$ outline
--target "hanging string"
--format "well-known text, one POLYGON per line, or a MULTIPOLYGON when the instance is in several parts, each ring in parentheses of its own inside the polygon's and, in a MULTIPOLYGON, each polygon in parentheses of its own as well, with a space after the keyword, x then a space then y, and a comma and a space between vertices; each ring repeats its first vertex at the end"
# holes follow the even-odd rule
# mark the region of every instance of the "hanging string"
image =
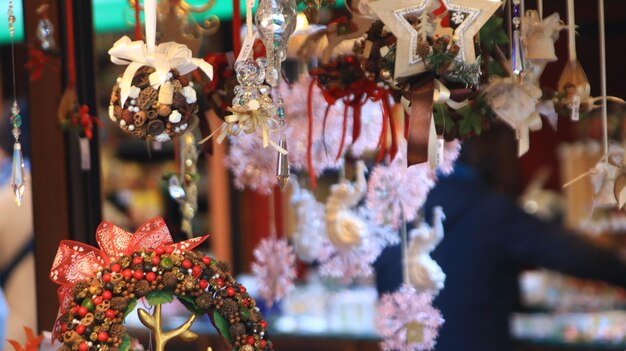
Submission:
POLYGON ((182 148, 179 142, 181 138, 176 137, 173 142, 174 146, 174 167, 178 166, 179 168, 180 173, 181 177, 181 181, 183 181, 184 173, 184 166, 181 155, 181 151, 180 151, 182 148))
POLYGON ((410 284, 409 278, 408 255, 408 240, 407 227, 407 223, 402 210, 400 211, 401 217, 401 257, 403 265, 402 266, 403 284, 410 284))
POLYGON ((247 36, 251 37, 254 35, 253 30, 253 16, 252 11, 256 1, 254 0, 246 0, 246 20, 247 32, 247 36))
POLYGON ((11 44, 11 53, 12 75, 13 97, 14 101, 16 101, 16 97, 17 91, 16 86, 15 63, 15 56, 14 33, 14 28, 15 18, 13 12, 13 2, 10 0, 9 3, 8 16, 9 28, 11 44))
MULTIPOLYGON (((607 96, 606 67, 606 54, 605 31, 605 23, 604 0, 598 0, 599 20, 600 44, 600 48, 601 90, 601 96, 607 96)), ((603 138, 603 144, 604 158, 608 160, 608 119, 607 102, 605 98, 602 102, 602 116, 603 138)))
POLYGON ((141 23, 140 18, 140 5, 139 0, 135 0, 134 5, 135 25, 135 32, 134 37, 135 35, 135 40, 141 40, 143 39, 141 23))
POLYGON ((537 8, 538 14, 540 19, 543 19, 543 0, 537 0, 537 8))
POLYGON ((74 28, 73 13, 72 0, 65 0, 66 9, 66 13, 67 33, 66 40, 67 38, 67 51, 68 73, 68 88, 72 89, 75 87, 76 79, 75 55, 74 46, 74 28))
POLYGON ((575 35, 576 30, 575 25, 575 17, 574 0, 567 0, 567 9, 568 31, 568 38, 569 60, 571 64, 577 60, 576 50, 575 35))
POLYGON ((232 21, 233 43, 233 47, 234 57, 238 57, 241 46, 241 28, 242 24, 241 17, 240 0, 233 0, 233 14, 232 21))
POLYGON ((148 56, 154 54, 156 46, 156 28, 157 6, 157 0, 144 0, 144 16, 146 35, 146 44, 148 52, 148 56))

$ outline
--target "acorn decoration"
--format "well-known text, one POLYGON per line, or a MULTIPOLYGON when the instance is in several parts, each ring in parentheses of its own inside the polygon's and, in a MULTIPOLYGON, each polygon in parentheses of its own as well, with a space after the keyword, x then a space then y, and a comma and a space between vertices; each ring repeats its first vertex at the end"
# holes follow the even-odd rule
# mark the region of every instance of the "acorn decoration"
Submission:
POLYGON ((193 128, 199 122, 196 114, 198 110, 196 92, 193 88, 193 83, 173 69, 168 72, 166 81, 162 83, 156 78, 155 67, 143 66, 137 70, 133 78, 128 97, 122 107, 120 88, 121 76, 114 86, 112 91, 109 109, 109 116, 122 130, 139 138, 163 142, 174 138, 193 128))

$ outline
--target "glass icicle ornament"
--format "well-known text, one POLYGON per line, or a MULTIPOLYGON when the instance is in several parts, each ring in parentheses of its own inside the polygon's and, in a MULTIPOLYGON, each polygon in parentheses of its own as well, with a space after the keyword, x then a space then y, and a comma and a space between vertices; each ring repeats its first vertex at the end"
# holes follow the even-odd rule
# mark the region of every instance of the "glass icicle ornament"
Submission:
POLYGON ((511 53, 512 67, 513 73, 517 76, 521 75, 525 67, 524 58, 523 48, 522 44, 521 25, 521 0, 513 0, 513 12, 512 17, 513 31, 511 45, 511 53))
POLYGON ((273 86, 277 86, 280 78, 281 66, 281 62, 284 61, 287 55, 287 43, 288 39, 295 30, 297 13, 296 4, 296 0, 261 0, 255 16, 257 27, 264 44, 266 48, 268 64, 266 71, 266 80, 269 85, 273 86))
POLYGON ((55 31, 54 26, 48 17, 49 4, 43 4, 37 9, 37 13, 41 16, 37 26, 36 34, 39 41, 41 50, 48 52, 57 50, 54 36, 55 31))
MULTIPOLYGON (((289 172, 288 154, 279 151, 277 157, 277 162, 276 177, 281 190, 285 190, 289 182, 290 170, 289 172)), ((279 121, 280 130, 280 134, 279 147, 287 151, 288 149, 287 147, 286 134, 284 130, 285 123, 284 118, 285 118, 282 98, 279 97, 277 100, 278 104, 277 113, 279 121)))
POLYGON ((25 178, 25 172, 23 155, 21 145, 19 141, 20 129, 22 122, 20 114, 19 115, 20 109, 16 102, 14 101, 11 111, 12 115, 11 118, 11 122, 13 125, 12 133, 15 139, 12 164, 11 187, 13 191, 16 204, 19 206, 21 205, 25 188, 26 179, 25 178))

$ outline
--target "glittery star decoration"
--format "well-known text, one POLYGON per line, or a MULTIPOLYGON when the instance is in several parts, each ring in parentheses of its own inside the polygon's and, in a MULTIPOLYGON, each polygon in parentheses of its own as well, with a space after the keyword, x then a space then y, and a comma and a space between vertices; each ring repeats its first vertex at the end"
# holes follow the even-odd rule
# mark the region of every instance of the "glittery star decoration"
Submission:
POLYGON ((418 31, 407 21, 406 16, 419 16, 425 11, 431 11, 443 4, 447 10, 463 14, 455 16, 455 20, 460 21, 454 32, 454 40, 460 48, 458 58, 464 62, 471 64, 475 62, 475 54, 473 38, 502 3, 497 0, 377 0, 368 4, 370 8, 384 23, 397 38, 396 57, 394 78, 404 77, 413 75, 426 71, 425 62, 417 55, 418 31))

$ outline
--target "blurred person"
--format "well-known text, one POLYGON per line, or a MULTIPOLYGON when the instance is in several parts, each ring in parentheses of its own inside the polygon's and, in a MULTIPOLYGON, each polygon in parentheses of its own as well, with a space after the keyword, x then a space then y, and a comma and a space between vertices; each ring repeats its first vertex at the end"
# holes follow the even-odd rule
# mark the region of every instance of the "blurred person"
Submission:
MULTIPOLYGON (((442 206, 446 216, 444 223, 445 234, 443 240, 430 256, 441 266, 446 276, 445 286, 433 302, 441 311, 445 320, 435 347, 435 351, 510 351, 514 349, 509 323, 513 313, 521 306, 519 283, 519 275, 524 270, 541 267, 584 279, 601 280, 620 287, 626 287, 626 265, 617 253, 596 247, 581 236, 527 214, 516 205, 515 198, 518 194, 516 142, 512 131, 505 126, 495 126, 489 131, 465 142, 453 174, 441 178, 427 198, 424 209, 425 218, 430 218, 433 207, 442 206)), ((394 292, 402 284, 402 268, 400 246, 394 246, 385 250, 375 265, 379 293, 394 292)))
MULTIPOLYGON (((6 118, 0 126, 0 289, 4 290, 4 294, 8 307, 8 316, 5 335, 7 339, 16 340, 22 344, 26 339, 22 326, 28 326, 37 331, 35 262, 34 257, 34 243, 30 176, 28 160, 29 150, 28 129, 29 121, 25 102, 20 102, 23 121, 22 132, 20 139, 25 159, 26 176, 27 182, 21 206, 17 206, 14 199, 13 191, 10 184, 13 146, 14 141, 11 131, 11 126, 6 118)), ((9 116, 9 107, 5 99, 5 104, 2 116, 9 116)), ((0 349, 12 350, 7 342, 0 344, 0 349)))

